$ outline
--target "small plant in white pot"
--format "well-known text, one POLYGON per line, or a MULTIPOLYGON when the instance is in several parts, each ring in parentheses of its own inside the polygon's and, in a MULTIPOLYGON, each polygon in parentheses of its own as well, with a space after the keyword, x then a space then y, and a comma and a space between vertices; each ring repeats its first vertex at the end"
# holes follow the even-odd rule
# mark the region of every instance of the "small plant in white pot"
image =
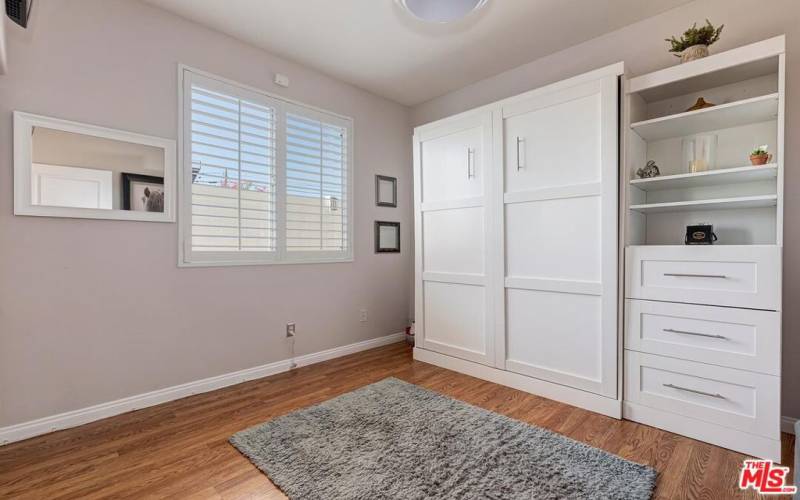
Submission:
POLYGON ((674 36, 664 40, 670 43, 671 47, 669 51, 681 58, 681 62, 686 62, 705 57, 709 55, 709 46, 718 41, 724 26, 714 27, 707 18, 706 24, 698 28, 696 22, 691 28, 687 29, 679 39, 674 36))
POLYGON ((755 166, 764 165, 770 162, 772 158, 772 155, 768 153, 768 145, 762 145, 753 149, 750 154, 750 158, 751 164, 755 166))

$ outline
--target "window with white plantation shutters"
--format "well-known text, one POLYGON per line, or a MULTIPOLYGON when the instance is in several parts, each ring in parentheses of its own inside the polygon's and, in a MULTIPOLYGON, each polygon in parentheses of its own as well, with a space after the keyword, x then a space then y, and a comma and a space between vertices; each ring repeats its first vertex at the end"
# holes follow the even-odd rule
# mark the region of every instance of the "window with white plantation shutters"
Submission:
POLYGON ((191 155, 192 173, 191 202, 191 243, 193 252, 247 251, 252 252, 274 252, 276 247, 275 188, 275 110, 268 107, 206 89, 199 85, 191 85, 191 155))
POLYGON ((347 171, 347 152, 346 129, 320 120, 289 112, 286 116, 286 214, 286 252, 308 252, 345 251, 347 247, 347 205, 346 201, 347 171))
POLYGON ((182 189, 179 225, 182 242, 180 264, 185 265, 212 265, 299 262, 328 262, 348 260, 352 257, 352 236, 351 211, 348 199, 352 178, 352 159, 349 154, 352 138, 352 120, 286 101, 252 89, 183 69, 182 156, 182 189))

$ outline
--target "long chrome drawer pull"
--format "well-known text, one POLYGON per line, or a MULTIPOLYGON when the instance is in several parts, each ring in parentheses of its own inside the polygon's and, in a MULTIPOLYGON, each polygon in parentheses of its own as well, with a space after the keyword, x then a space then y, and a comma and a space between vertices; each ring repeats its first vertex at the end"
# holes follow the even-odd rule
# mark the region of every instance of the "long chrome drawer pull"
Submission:
POLYGON ((664 332, 667 332, 681 334, 696 336, 727 340, 727 337, 721 335, 715 334, 707 334, 695 332, 686 331, 673 329, 663 329, 664 332))
POLYGON ((693 393, 706 396, 713 397, 719 399, 726 399, 724 396, 718 393, 713 394, 706 392, 678 386, 671 384, 661 384, 665 387, 671 388, 679 390, 693 393))
POLYGON ((676 273, 664 273, 664 276, 679 277, 690 277, 707 278, 711 278, 724 279, 728 277, 725 275, 720 275, 698 274, 676 273))

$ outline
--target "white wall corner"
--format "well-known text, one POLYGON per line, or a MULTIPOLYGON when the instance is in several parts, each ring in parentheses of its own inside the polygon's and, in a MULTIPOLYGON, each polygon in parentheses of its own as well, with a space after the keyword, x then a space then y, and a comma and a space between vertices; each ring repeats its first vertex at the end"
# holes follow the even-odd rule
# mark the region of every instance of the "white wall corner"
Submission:
MULTIPOLYGON (((51 416, 0 428, 0 446, 55 431, 71 428, 113 416, 198 394, 208 392, 252 380, 289 371, 292 359, 280 361, 166 388, 51 416)), ((405 337, 404 331, 386 336, 376 338, 297 357, 295 361, 298 367, 306 366, 355 353, 403 341, 405 337)))

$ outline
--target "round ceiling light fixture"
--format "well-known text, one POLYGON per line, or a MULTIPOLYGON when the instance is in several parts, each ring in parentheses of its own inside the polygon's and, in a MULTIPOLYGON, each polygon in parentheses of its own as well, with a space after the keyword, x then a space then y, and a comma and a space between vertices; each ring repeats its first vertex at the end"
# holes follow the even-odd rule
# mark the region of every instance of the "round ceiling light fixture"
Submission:
POLYGON ((471 13, 480 9, 489 1, 487 0, 396 0, 401 6, 415 17, 423 21, 433 23, 448 23, 460 20, 471 13))

